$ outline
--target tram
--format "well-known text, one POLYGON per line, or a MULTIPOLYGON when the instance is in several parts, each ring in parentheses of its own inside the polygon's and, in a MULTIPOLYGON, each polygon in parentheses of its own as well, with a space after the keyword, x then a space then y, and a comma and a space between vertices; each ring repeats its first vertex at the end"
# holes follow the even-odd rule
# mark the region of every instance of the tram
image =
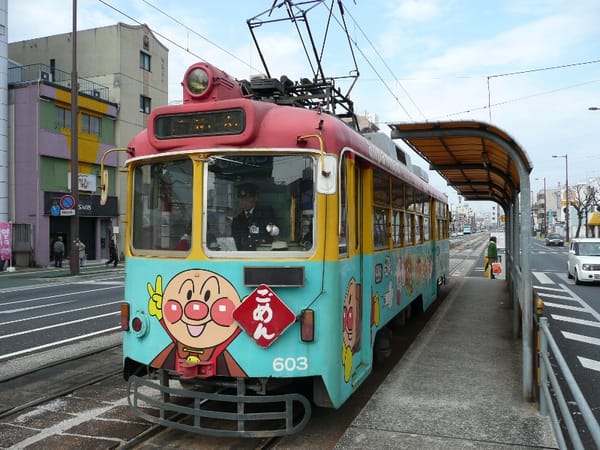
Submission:
POLYGON ((352 114, 340 114, 341 118, 318 107, 301 107, 307 97, 328 91, 326 87, 263 79, 241 82, 208 63, 195 63, 184 73, 182 104, 158 107, 149 114, 148 127, 133 139, 128 147, 125 299, 121 307, 124 376, 128 381, 129 404, 135 414, 153 422, 201 434, 232 436, 269 436, 296 433, 308 423, 312 404, 339 409, 369 375, 374 363, 390 353, 390 325, 432 304, 448 274, 449 242, 449 214, 446 196, 427 182, 425 175, 414 170, 405 153, 382 132, 357 132, 352 114), (193 419, 182 423, 170 417, 170 412, 189 414, 193 419))

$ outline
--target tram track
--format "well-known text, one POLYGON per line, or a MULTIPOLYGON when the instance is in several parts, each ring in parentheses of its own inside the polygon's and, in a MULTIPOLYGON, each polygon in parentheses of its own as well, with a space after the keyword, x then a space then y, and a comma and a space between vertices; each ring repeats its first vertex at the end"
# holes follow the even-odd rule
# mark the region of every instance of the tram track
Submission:
POLYGON ((488 241, 489 237, 488 233, 478 233, 472 235, 460 237, 451 240, 450 247, 450 254, 449 273, 452 277, 463 270, 461 269, 470 270, 474 258, 478 258, 483 250, 488 241))
POLYGON ((79 373, 80 380, 76 380, 72 384, 65 380, 65 374, 70 373, 73 369, 84 365, 86 360, 90 360, 109 353, 120 353, 121 344, 94 350, 74 356, 4 378, 0 382, 0 389, 3 393, 2 405, 0 409, 0 420, 26 410, 65 396, 85 387, 99 383, 116 375, 120 375, 122 371, 121 366, 109 367, 99 373, 95 371, 79 373), (41 386, 33 390, 26 387, 34 385, 41 386))

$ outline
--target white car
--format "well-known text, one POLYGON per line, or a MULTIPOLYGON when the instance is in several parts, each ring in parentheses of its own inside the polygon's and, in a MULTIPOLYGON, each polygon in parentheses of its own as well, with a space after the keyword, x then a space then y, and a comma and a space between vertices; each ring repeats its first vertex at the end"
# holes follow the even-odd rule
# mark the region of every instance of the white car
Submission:
POLYGON ((600 282, 600 238, 576 238, 570 241, 567 265, 568 278, 574 278, 576 284, 580 284, 584 282, 600 282))

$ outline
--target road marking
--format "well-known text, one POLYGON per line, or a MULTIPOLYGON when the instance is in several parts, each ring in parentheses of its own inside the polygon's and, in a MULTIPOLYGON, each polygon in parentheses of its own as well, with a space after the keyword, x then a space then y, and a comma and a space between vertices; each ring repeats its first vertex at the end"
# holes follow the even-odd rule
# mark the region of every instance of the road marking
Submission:
POLYGON ((544 301, 544 307, 548 306, 556 308, 559 308, 572 311, 587 312, 586 308, 575 306, 565 305, 557 303, 547 302, 544 301))
POLYGON ((34 329, 22 331, 5 335, 0 336, 0 340, 13 337, 34 333, 38 333, 42 331, 55 328, 60 327, 68 326, 76 323, 80 323, 97 319, 111 316, 115 315, 116 316, 120 315, 119 311, 108 313, 84 318, 67 322, 58 323, 56 324, 43 327, 39 327, 34 329))
POLYGON ((566 292, 564 289, 560 288, 544 286, 534 285, 535 286, 531 286, 535 289, 539 289, 545 291, 551 291, 562 292, 566 292))
POLYGON ((554 282, 543 272, 532 272, 532 273, 538 280, 541 284, 553 284, 554 282))
POLYGON ((573 301, 577 301, 576 299, 570 296, 564 296, 560 295, 543 293, 544 294, 540 295, 543 299, 546 298, 551 298, 565 300, 573 301))
POLYGON ((596 345, 600 346, 600 339, 578 334, 562 331, 563 336, 568 339, 573 340, 580 342, 596 345))
POLYGON ((583 367, 600 372, 600 361, 598 361, 582 357, 578 357, 579 360, 583 367))
POLYGON ((77 341, 82 341, 88 338, 99 335, 118 330, 122 327, 118 326, 103 330, 102 330, 84 335, 77 336, 59 341, 53 342, 39 346, 35 347, 31 347, 26 349, 8 354, 0 355, 0 361, 25 354, 34 352, 40 350, 57 346, 67 343, 77 341))
POLYGON ((596 321, 592 321, 580 319, 578 319, 566 316, 556 315, 552 314, 551 316, 554 320, 567 322, 594 327, 600 328, 600 323, 596 321))

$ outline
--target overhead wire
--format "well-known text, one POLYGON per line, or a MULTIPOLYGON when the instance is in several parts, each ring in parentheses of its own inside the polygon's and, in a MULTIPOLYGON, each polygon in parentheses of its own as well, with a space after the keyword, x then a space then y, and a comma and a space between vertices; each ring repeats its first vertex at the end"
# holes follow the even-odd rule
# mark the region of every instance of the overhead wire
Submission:
POLYGON ((559 65, 547 67, 516 71, 497 74, 487 76, 487 81, 486 79, 488 94, 488 112, 489 120, 491 123, 492 119, 491 110, 492 110, 491 99, 491 91, 490 80, 493 78, 526 74, 544 71, 560 69, 590 64, 594 64, 600 62, 600 60, 594 60, 590 61, 587 61, 575 63, 559 65))
MULTIPOLYGON (((388 71, 392 76, 399 87, 400 87, 412 104, 417 110, 422 117, 427 120, 425 115, 400 81, 399 79, 386 62, 385 60, 375 46, 371 41, 367 35, 354 18, 351 13, 347 12, 358 29, 374 51, 388 71)), ((385 84, 387 84, 381 78, 379 79, 385 84)))
POLYGON ((188 31, 192 33, 233 58, 241 63, 245 65, 249 68, 255 71, 260 72, 260 70, 254 67, 249 63, 240 58, 236 55, 196 31, 158 7, 154 5, 147 0, 141 0, 146 4, 184 28, 188 31))
MULTIPOLYGON (((396 101, 398 104, 411 120, 413 119, 410 113, 404 106, 396 94, 385 81, 381 75, 367 56, 363 51, 358 44, 357 40, 352 38, 349 34, 344 28, 337 17, 334 15, 332 16, 337 23, 345 32, 348 38, 349 42, 351 42, 361 55, 383 85, 396 101)), ((358 26, 358 24, 354 18, 348 13, 353 20, 354 24, 358 26)), ((372 45, 371 41, 367 37, 367 41, 372 45)), ((363 35, 366 36, 363 31, 363 35)))
POLYGON ((473 112, 478 111, 487 110, 491 108, 491 107, 500 106, 507 104, 525 100, 536 97, 538 97, 558 92, 569 89, 580 87, 586 85, 600 82, 600 79, 584 82, 547 91, 540 92, 526 96, 519 97, 478 107, 472 108, 458 112, 442 115, 435 118, 433 120, 450 117, 473 112))

